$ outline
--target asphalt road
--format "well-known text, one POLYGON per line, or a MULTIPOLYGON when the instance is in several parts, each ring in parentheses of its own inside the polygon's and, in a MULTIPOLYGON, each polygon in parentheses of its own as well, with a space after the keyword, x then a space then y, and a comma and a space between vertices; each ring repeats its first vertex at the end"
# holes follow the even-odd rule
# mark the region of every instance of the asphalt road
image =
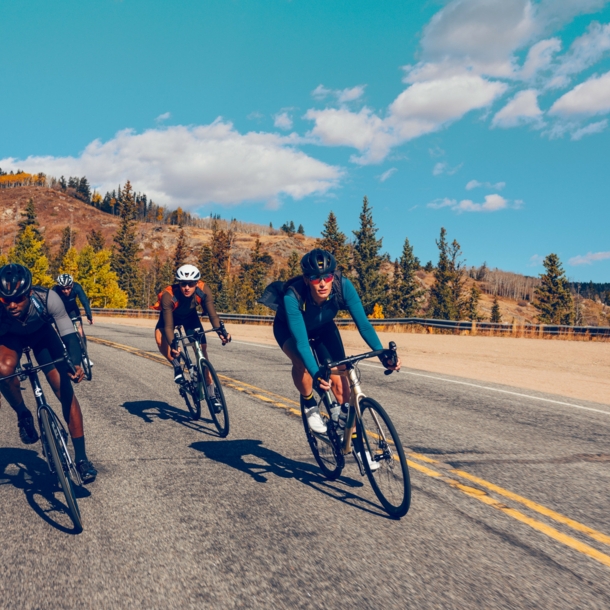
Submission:
MULTIPOLYGON (((419 608, 610 608, 610 407, 412 370, 385 377, 377 365, 361 366, 364 389, 386 407, 410 453, 413 500, 409 514, 399 522, 386 517, 369 485, 350 460, 340 480, 326 481, 312 458, 299 419, 271 401, 265 391, 284 397, 286 407, 296 398, 287 361, 278 349, 235 341, 224 349, 213 336, 209 352, 218 372, 234 380, 225 389, 231 417, 231 434, 220 440, 210 420, 191 422, 166 366, 141 356, 157 352, 150 330, 100 322, 86 330, 97 337, 141 350, 139 354, 90 342, 95 378, 77 388, 85 418, 88 453, 99 469, 99 479, 79 495, 85 531, 74 536, 59 493, 54 493, 40 447, 20 445, 14 413, 4 403, 0 413, 0 608, 186 608, 190 607, 419 608)), ((34 404, 29 388, 25 402, 34 404)))

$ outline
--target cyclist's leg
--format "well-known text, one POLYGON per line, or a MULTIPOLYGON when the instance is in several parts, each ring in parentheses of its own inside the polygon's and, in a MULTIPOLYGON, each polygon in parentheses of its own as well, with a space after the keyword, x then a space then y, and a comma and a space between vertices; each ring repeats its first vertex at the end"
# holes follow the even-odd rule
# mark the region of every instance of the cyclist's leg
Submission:
MULTIPOLYGON (((0 383, 0 391, 17 415, 20 438, 24 444, 31 444, 36 442, 39 437, 34 422, 32 414, 26 406, 21 391, 19 377, 0 383)), ((5 335, 0 338, 0 376, 10 375, 14 373, 20 358, 22 345, 20 340, 17 336, 5 335)))
POLYGON ((84 328, 82 323, 82 319, 80 314, 80 310, 76 309, 67 312, 71 319, 77 319, 78 323, 76 326, 81 337, 86 344, 86 337, 84 332, 84 328))
POLYGON ((159 320, 155 328, 155 340, 157 344, 159 352, 171 363, 174 361, 171 355, 171 347, 167 341, 165 335, 163 331, 163 327, 162 316, 160 316, 159 320))
MULTIPOLYGON (((329 361, 338 361, 345 358, 345 352, 342 340, 337 326, 334 322, 330 322, 319 329, 316 333, 316 348, 319 361, 321 362, 326 359, 329 361), (323 350, 322 354, 319 350, 323 350)), ((332 390, 339 404, 342 404, 349 401, 350 393, 349 381, 346 377, 335 375, 331 375, 331 382, 332 390)))

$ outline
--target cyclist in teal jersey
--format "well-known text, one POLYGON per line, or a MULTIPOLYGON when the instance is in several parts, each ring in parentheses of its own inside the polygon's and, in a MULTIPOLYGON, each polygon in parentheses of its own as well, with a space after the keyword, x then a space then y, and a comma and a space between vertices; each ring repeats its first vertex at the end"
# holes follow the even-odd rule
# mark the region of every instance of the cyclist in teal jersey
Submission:
MULTIPOLYGON (((301 396, 301 403, 304 407, 310 427, 316 432, 325 433, 326 427, 319 413, 313 390, 320 392, 332 390, 340 405, 349 398, 349 386, 346 377, 331 376, 330 382, 322 379, 308 340, 315 338, 320 350, 331 362, 345 358, 345 352, 338 328, 334 321, 339 310, 347 310, 352 317, 362 337, 373 351, 383 349, 376 332, 367 318, 360 299, 352 283, 336 269, 336 261, 332 253, 319 249, 314 249, 302 258, 301 263, 303 275, 287 282, 273 325, 274 336, 280 347, 291 360, 293 381, 301 396)), ((401 365, 400 359, 390 360, 389 355, 380 359, 385 367, 391 370, 399 370, 401 365)))

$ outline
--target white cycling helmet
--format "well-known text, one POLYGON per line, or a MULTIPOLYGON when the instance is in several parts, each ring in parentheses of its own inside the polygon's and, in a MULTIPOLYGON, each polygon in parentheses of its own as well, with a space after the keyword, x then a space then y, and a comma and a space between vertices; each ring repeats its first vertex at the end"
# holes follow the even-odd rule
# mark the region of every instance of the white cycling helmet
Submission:
POLYGON ((177 281, 195 281, 199 280, 201 276, 198 268, 193 265, 187 264, 178 268, 176 272, 175 279, 177 281))
POLYGON ((74 283, 72 275, 63 273, 59 275, 56 280, 57 285, 61 287, 71 287, 74 283))

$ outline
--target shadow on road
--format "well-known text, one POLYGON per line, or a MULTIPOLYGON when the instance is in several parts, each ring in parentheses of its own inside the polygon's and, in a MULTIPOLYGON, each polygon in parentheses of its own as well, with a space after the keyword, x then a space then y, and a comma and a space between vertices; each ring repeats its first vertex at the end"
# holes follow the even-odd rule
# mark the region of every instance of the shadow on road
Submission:
MULTIPOLYGON (((138 416, 146 423, 152 423, 156 420, 171 420, 193 430, 201 432, 208 435, 217 437, 219 436, 212 420, 204 417, 197 421, 192 420, 190 413, 188 411, 174 407, 166 402, 160 401, 145 400, 141 401, 136 401, 126 402, 122 405, 130 414, 138 416)), ((202 414, 206 410, 205 402, 202 406, 202 414)))
POLYGON ((270 475, 281 478, 294 479, 326 495, 359 509, 381 517, 388 518, 387 514, 374 503, 351 492, 347 488, 363 488, 363 482, 344 476, 335 481, 330 481, 323 476, 318 467, 308 463, 294 460, 280 454, 263 446, 260 440, 245 439, 243 440, 206 441, 192 443, 190 447, 201 452, 208 458, 227 465, 249 475, 258 483, 266 483, 270 475))
MULTIPOLYGON (((50 516, 54 512, 62 513, 66 517, 63 521, 71 522, 67 506, 58 500, 55 493, 59 493, 60 497, 64 499, 56 482, 55 475, 51 473, 45 460, 39 457, 36 451, 17 448, 0 448, 0 485, 10 485, 23 491, 30 506, 37 515, 51 526, 65 533, 76 534, 74 527, 67 527, 50 516), (17 470, 16 474, 7 472, 10 466, 14 466, 17 470)), ((79 486, 75 491, 78 498, 87 497, 91 495, 89 491, 79 486)))

